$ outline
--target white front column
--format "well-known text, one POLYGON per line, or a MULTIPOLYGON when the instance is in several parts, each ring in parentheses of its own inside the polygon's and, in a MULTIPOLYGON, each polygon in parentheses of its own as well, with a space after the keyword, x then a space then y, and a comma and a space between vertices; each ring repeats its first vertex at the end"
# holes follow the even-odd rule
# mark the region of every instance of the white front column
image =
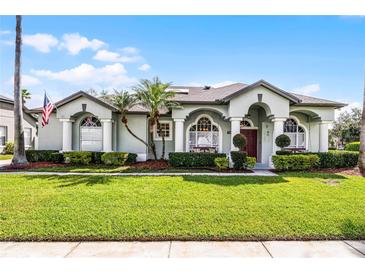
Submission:
POLYGON ((321 121, 319 125, 319 152, 327 152, 328 150, 328 125, 332 122, 328 121, 321 121))
POLYGON ((175 125, 175 152, 183 152, 184 150, 184 119, 174 119, 175 125))
POLYGON ((101 119, 103 134, 103 151, 106 152, 111 152, 112 150, 112 120, 110 119, 101 119))
POLYGON ((60 119, 60 120, 62 123, 63 132, 62 133, 62 151, 72 151, 72 122, 74 122, 74 120, 68 119, 60 119))
POLYGON ((242 120, 242 118, 240 117, 232 117, 231 119, 230 117, 231 125, 231 151, 237 151, 238 149, 233 144, 233 138, 236 134, 240 133, 240 123, 242 120))
POLYGON ((279 135, 283 134, 284 126, 284 122, 285 122, 287 118, 275 118, 272 120, 273 124, 273 142, 272 149, 273 147, 272 154, 273 155, 275 155, 277 150, 280 150, 280 148, 276 146, 275 140, 279 135))

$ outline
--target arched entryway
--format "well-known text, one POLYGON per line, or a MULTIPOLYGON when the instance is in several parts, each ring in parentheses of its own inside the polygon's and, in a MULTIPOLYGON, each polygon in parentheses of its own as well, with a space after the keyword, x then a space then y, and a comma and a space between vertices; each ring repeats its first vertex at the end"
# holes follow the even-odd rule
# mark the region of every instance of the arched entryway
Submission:
POLYGON ((83 151, 102 151, 103 147, 103 140, 102 135, 103 137, 101 121, 94 116, 88 116, 84 118, 83 118, 80 123, 80 150, 83 151))

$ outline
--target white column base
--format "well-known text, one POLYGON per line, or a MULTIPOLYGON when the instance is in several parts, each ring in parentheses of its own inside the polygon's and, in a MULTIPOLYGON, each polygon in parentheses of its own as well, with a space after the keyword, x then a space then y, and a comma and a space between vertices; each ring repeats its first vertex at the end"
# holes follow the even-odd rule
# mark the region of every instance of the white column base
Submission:
POLYGON ((175 125, 175 152, 183 152, 184 150, 184 119, 174 119, 175 125))
POLYGON ((67 118, 63 119, 59 119, 62 123, 62 150, 63 152, 72 151, 72 122, 74 122, 74 120, 67 118))
POLYGON ((101 119, 103 134, 103 152, 111 152, 112 150, 112 120, 110 119, 101 119))

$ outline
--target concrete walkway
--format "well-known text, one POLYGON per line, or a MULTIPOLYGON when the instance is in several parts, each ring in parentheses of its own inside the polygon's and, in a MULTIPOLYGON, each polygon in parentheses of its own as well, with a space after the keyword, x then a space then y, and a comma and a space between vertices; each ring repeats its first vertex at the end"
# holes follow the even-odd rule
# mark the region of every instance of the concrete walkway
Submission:
POLYGON ((124 176, 278 176, 278 175, 268 170, 253 170, 253 173, 230 173, 208 172, 183 172, 179 173, 179 172, 175 173, 171 172, 161 173, 96 173, 90 172, 86 173, 74 172, 47 172, 25 171, 13 171, 9 172, 0 170, 0 174, 11 174, 34 175, 78 175, 82 176, 89 175, 124 176))
POLYGON ((0 257, 62 257, 66 258, 81 257, 140 257, 163 258, 181 258, 204 257, 259 257, 263 258, 290 257, 298 258, 319 257, 338 257, 361 258, 365 258, 365 241, 287 241, 241 242, 235 241, 223 242, 211 241, 207 242, 181 241, 137 242, 119 242, 116 241, 112 242, 0 242, 0 257))
POLYGON ((0 168, 3 167, 9 166, 11 163, 11 159, 7 160, 0 160, 0 168))

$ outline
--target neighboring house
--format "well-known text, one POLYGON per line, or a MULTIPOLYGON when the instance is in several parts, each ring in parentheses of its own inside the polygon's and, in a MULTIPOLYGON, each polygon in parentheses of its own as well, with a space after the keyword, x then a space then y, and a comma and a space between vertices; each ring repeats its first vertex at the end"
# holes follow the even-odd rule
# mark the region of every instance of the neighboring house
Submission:
MULTIPOLYGON (((14 142, 14 101, 11 99, 4 96, 0 95, 0 154, 3 150, 6 142, 11 141, 9 142, 14 142)), ((26 149, 30 149, 35 148, 36 140, 36 126, 37 120, 29 111, 25 106, 22 111, 24 115, 23 120, 24 135, 25 145, 26 149)))
MULTIPOLYGON (((337 102, 286 92, 265 81, 261 80, 253 84, 249 85, 238 83, 217 88, 209 87, 173 86, 169 88, 177 92, 174 100, 181 103, 182 107, 163 112, 161 116, 161 125, 166 137, 166 152, 199 151, 214 151, 228 153, 234 149, 231 140, 234 135, 241 132, 247 137, 248 142, 245 149, 250 156, 255 156, 258 162, 266 166, 270 164, 271 155, 275 153, 277 149, 274 141, 277 136, 283 133, 287 134, 291 140, 290 147, 310 151, 328 151, 328 125, 333 122, 335 109, 346 105, 337 102)), ((80 91, 56 103, 57 108, 51 116, 49 124, 43 128, 39 127, 39 149, 55 149, 65 151, 121 151, 137 153, 139 161, 151 158, 151 154, 144 145, 128 133, 121 121, 121 116, 118 111, 111 103, 80 91)), ((148 111, 141 106, 136 106, 129 110, 127 117, 130 128, 143 140, 148 141, 149 135, 149 130, 153 130, 159 155, 161 155, 161 139, 155 128, 151 129, 148 124, 148 111)), ((31 110, 35 113, 41 113, 41 108, 31 110)))

